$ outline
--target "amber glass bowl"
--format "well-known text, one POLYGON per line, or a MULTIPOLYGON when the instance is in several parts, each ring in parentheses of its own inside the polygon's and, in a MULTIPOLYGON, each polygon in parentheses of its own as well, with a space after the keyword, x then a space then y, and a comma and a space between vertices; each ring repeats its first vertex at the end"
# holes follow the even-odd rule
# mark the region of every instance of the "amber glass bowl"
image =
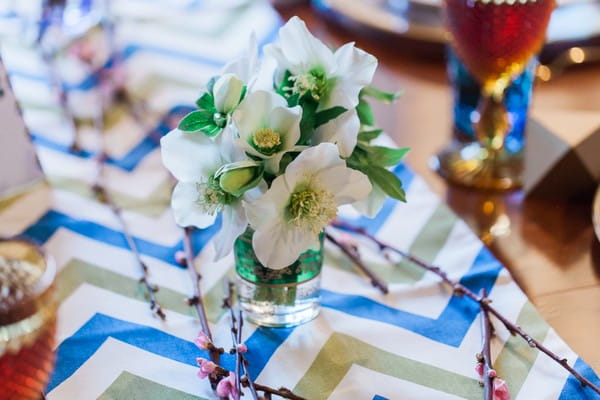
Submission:
POLYGON ((55 263, 39 247, 25 240, 0 240, 0 400, 37 400, 41 398, 47 384, 54 365, 54 346, 56 322, 56 303, 54 295, 55 263))

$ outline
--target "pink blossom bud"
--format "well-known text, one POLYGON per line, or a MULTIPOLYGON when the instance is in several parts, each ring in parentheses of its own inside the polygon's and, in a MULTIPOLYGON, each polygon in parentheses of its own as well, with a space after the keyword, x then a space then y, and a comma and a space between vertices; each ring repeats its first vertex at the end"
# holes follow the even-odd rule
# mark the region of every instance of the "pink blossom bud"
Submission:
POLYGON ((510 394, 507 386, 505 381, 499 378, 495 378, 493 382, 493 400, 510 400, 510 394))
POLYGON ((237 346, 237 352, 242 354, 247 352, 248 350, 247 346, 244 344, 242 343, 237 346))
POLYGON ((176 251, 175 256, 175 260, 177 264, 181 265, 185 265, 186 261, 185 253, 183 251, 179 250, 180 251, 176 251))
POLYGON ((237 398, 239 395, 236 385, 236 373, 230 372, 228 377, 221 380, 218 384, 216 390, 216 394, 221 397, 226 397, 230 396, 233 398, 237 398))
POLYGON ((198 372, 197 375, 200 379, 203 379, 212 374, 213 374, 216 369, 217 366, 211 361, 201 358, 197 358, 197 363, 200 367, 198 372))
POLYGON ((197 338, 194 339, 194 342, 200 350, 208 350, 209 347, 212 342, 210 340, 206 334, 202 331, 201 330, 198 334, 197 338))
POLYGON ((475 369, 478 374, 478 375, 482 377, 484 372, 484 365, 481 363, 477 363, 476 367, 475 369))
POLYGON ((496 371, 492 369, 491 368, 488 372, 488 376, 491 378, 495 378, 497 375, 496 371))

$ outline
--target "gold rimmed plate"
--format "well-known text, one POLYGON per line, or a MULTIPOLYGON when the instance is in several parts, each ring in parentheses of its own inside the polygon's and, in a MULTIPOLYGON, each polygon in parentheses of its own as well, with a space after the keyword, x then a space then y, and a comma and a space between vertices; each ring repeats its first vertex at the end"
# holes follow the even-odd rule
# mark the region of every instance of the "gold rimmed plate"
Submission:
MULTIPOLYGON (((419 46, 409 46, 412 51, 428 53, 429 56, 442 55, 447 36, 443 27, 442 8, 443 0, 311 0, 315 9, 338 24, 354 31, 371 35, 383 35, 382 37, 395 39, 397 44, 408 45, 412 42, 419 46)), ((554 11, 548 28, 546 44, 540 55, 540 59, 544 64, 552 61, 567 49, 576 46, 600 46, 600 3, 592 0, 557 0, 557 7, 554 11)))

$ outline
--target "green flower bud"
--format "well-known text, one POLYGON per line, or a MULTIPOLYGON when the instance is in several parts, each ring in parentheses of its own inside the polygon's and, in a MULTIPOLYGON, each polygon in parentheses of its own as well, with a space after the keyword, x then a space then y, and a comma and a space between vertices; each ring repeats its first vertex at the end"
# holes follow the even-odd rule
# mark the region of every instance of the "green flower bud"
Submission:
POLYGON ((214 103, 215 107, 220 113, 227 114, 231 113, 238 105, 241 99, 242 93, 244 89, 244 82, 239 79, 235 74, 228 73, 221 76, 214 84, 213 89, 214 103))
POLYGON ((215 178, 219 180, 219 184, 222 190, 234 196, 238 197, 242 195, 248 190, 256 186, 261 181, 264 168, 262 163, 254 161, 243 161, 225 165, 218 170, 215 174, 215 178))

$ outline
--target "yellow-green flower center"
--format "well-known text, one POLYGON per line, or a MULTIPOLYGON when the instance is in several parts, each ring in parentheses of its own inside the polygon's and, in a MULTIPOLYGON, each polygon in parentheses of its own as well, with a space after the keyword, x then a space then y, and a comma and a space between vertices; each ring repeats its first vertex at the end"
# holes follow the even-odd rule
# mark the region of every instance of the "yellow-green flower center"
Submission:
POLYGON ((214 215, 223 209, 224 206, 229 204, 233 201, 234 197, 222 189, 219 185, 219 181, 212 176, 206 181, 196 183, 196 187, 198 195, 196 203, 205 214, 214 215))
POLYGON ((260 128, 253 133, 252 137, 252 141, 255 147, 265 153, 270 153, 274 152, 278 149, 281 144, 281 137, 279 133, 270 128, 260 128))
POLYGON ((328 84, 324 69, 316 67, 305 73, 290 76, 288 80, 292 86, 285 88, 293 94, 298 94, 302 96, 306 93, 310 92, 310 96, 315 100, 318 101, 326 94, 328 84))
POLYGON ((334 200, 334 197, 328 190, 313 186, 305 187, 295 191, 291 196, 287 209, 289 220, 292 224, 303 227, 315 234, 320 233, 327 224, 337 216, 337 205, 334 200))

